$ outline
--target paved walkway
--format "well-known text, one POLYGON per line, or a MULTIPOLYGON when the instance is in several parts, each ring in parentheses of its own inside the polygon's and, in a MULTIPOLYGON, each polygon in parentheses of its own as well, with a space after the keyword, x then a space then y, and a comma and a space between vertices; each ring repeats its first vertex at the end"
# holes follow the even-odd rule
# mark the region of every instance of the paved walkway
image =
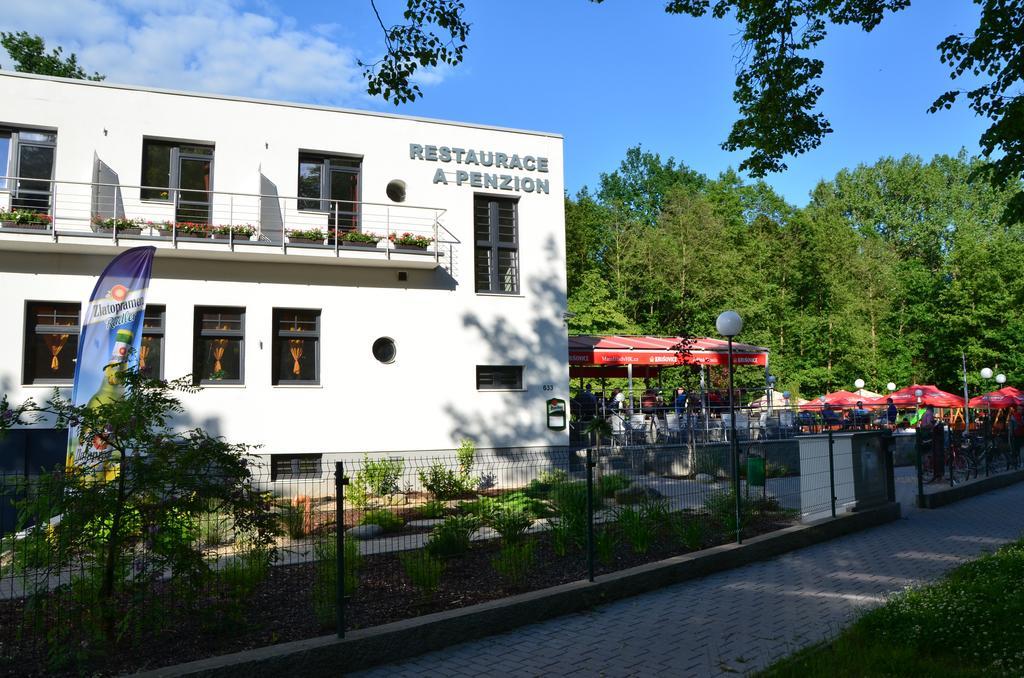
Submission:
POLYGON ((380 677, 411 676, 709 676, 742 674, 763 668, 777 658, 833 635, 866 607, 881 603, 888 594, 940 577, 946 570, 1020 536, 1024 528, 1024 482, 930 512, 913 508, 913 487, 904 479, 896 484, 906 517, 894 523, 793 552, 777 558, 602 606, 588 612, 542 622, 500 635, 464 644, 355 675, 380 677))

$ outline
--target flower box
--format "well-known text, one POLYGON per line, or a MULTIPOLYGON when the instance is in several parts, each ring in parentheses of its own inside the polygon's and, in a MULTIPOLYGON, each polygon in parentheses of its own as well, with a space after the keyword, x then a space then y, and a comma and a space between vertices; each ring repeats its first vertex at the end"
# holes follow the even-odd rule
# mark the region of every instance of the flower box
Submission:
POLYGON ((31 223, 21 223, 14 221, 5 220, 0 222, 0 227, 7 228, 13 228, 27 230, 49 231, 51 229, 51 225, 47 223, 29 222, 31 223))
MULTIPOLYGON (((126 235, 141 235, 142 228, 138 226, 132 226, 130 227, 121 227, 117 229, 117 235, 121 236, 126 235)), ((96 229, 97 232, 103 234, 114 234, 114 228, 103 227, 101 226, 96 229)))
POLYGON ((324 245, 324 239, 304 238, 300 237, 288 236, 288 244, 301 244, 324 245))
POLYGON ((425 252, 427 249, 427 245, 419 246, 420 245, 402 244, 398 244, 394 244, 394 249, 400 251, 425 252))

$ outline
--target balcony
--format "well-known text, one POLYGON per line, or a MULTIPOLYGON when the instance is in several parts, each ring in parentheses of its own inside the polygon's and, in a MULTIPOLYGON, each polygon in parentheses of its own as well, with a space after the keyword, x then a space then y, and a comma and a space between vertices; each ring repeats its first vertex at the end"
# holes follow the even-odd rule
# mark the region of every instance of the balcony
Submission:
POLYGON ((78 182, 0 177, 0 249, 27 252, 100 254, 141 245, 155 245, 159 257, 384 267, 434 269, 450 261, 457 240, 441 223, 445 209, 398 204, 325 200, 281 196, 273 193, 253 194, 212 191, 174 190, 100 182, 78 182))

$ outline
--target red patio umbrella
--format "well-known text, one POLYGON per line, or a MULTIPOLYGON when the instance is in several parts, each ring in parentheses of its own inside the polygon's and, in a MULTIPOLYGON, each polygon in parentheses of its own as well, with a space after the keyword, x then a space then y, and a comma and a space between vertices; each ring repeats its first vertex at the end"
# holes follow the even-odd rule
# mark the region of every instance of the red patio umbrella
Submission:
POLYGON ((1016 406, 1020 404, 1024 404, 1024 393, 1013 387, 1005 387, 993 392, 972 398, 968 403, 969 407, 976 409, 1003 409, 1016 406))
POLYGON ((893 392, 887 396, 883 396, 870 402, 865 400, 865 404, 876 405, 886 404, 886 399, 891 397, 895 405, 903 408, 916 406, 918 402, 916 391, 922 390, 920 402, 924 405, 931 405, 942 408, 962 408, 965 400, 960 396, 943 391, 935 386, 915 384, 893 392))
MULTIPOLYGON (((868 402, 858 394, 843 390, 824 395, 825 403, 837 408, 845 408, 854 407, 857 402, 868 402)), ((809 401, 799 407, 803 410, 818 410, 823 409, 823 404, 820 397, 809 401)))

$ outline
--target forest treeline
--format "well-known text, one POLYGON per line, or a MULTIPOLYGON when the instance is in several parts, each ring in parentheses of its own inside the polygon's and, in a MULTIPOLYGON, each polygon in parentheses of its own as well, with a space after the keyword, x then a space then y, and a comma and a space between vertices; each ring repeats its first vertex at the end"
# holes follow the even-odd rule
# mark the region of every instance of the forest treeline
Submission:
MULTIPOLYGON (((1019 311, 1024 290, 1024 224, 1007 225, 999 220, 1012 193, 968 178, 979 161, 966 155, 888 158, 840 172, 832 180, 819 182, 805 208, 794 207, 762 181, 748 182, 730 170, 712 179, 672 160, 634 146, 616 170, 602 175, 596 191, 585 189, 566 200, 567 271, 571 333, 715 336, 714 321, 720 311, 735 308, 745 320, 739 341, 770 347, 772 372, 782 388, 809 398, 838 388, 853 390, 853 381, 863 377, 869 389, 883 393, 885 384, 934 383, 955 393, 962 389, 961 353, 965 354, 972 390, 996 384, 980 384, 979 369, 986 366, 1007 374, 1009 383, 1024 383, 1024 322, 1019 311)), ((748 368, 737 370, 740 385, 764 385, 764 372, 748 368)), ((694 375, 684 371, 666 376, 666 382, 694 383, 694 375)))

